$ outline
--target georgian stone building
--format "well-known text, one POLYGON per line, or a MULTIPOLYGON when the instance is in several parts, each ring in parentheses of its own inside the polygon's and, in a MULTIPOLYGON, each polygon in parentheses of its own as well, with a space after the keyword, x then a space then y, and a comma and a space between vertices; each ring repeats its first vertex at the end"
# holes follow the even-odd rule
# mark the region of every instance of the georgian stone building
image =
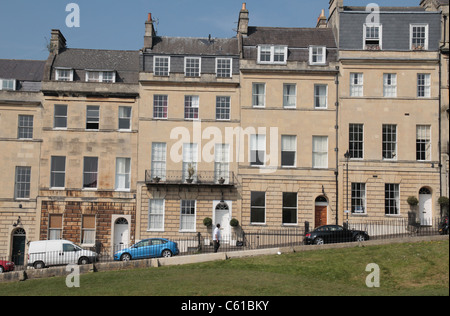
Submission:
MULTIPOLYGON (((101 246, 107 252, 149 237, 165 237, 177 240, 190 239, 200 233, 208 241, 212 230, 204 225, 204 218, 222 224, 223 236, 234 236, 229 220, 236 219, 245 232, 268 229, 289 231, 304 227, 307 221, 311 228, 326 224, 410 217, 413 210, 422 226, 441 215, 438 198, 448 194, 448 38, 446 31, 448 0, 422 0, 421 6, 372 8, 345 6, 343 0, 330 0, 328 20, 323 10, 315 28, 252 27, 250 13, 245 3, 239 13, 237 33, 234 38, 193 38, 167 37, 156 33, 151 14, 145 23, 144 48, 134 51, 118 51, 69 48, 61 31, 52 30, 48 61, 0 61, 0 140, 4 185, 0 190, 0 256, 23 258, 27 242, 42 239, 67 239, 87 247, 101 246), (410 195, 419 198, 418 208, 412 208, 405 202, 410 195)), ((182 250, 193 245, 180 243, 182 250)))

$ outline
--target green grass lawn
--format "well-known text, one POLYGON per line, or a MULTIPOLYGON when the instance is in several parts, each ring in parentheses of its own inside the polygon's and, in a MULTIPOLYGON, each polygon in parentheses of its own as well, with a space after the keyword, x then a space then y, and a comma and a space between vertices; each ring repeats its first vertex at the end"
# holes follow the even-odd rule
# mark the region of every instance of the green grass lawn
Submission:
POLYGON ((278 255, 247 258, 190 265, 95 273, 82 275, 79 288, 66 288, 65 278, 54 278, 39 280, 29 280, 18 283, 0 284, 0 296, 11 295, 44 295, 48 296, 81 295, 100 295, 125 296, 129 295, 172 296, 302 296, 329 295, 333 296, 350 295, 449 295, 449 241, 441 241, 407 244, 398 244, 383 246, 359 247, 344 249, 322 250, 278 255), (365 279, 369 274, 366 270, 366 266, 371 263, 378 264, 381 271, 379 288, 367 288, 365 279))

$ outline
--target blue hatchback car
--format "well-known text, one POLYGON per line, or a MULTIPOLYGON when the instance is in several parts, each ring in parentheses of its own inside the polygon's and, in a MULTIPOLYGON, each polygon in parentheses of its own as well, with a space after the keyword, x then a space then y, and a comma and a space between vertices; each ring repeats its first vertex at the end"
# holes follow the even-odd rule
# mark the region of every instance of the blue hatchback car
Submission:
POLYGON ((114 261, 126 261, 138 259, 143 259, 155 257, 171 257, 179 254, 178 244, 167 239, 159 238, 152 238, 143 240, 128 248, 120 250, 114 254, 114 261))

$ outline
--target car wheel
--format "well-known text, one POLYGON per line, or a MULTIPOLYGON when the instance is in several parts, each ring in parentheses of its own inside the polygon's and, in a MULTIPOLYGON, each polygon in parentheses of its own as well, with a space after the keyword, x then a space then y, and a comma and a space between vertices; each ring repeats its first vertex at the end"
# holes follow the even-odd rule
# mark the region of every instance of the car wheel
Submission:
POLYGON ((365 241, 365 239, 364 235, 363 235, 360 234, 356 235, 355 239, 357 242, 361 242, 365 241))
POLYGON ((167 249, 162 252, 162 257, 163 257, 167 258, 172 257, 172 252, 169 250, 167 249))
POLYGON ((46 265, 42 262, 35 262, 33 266, 34 266, 35 269, 43 269, 45 266, 46 265))
POLYGON ((81 259, 80 257, 78 264, 81 265, 85 265, 90 263, 89 259, 86 257, 82 257, 81 259))
POLYGON ((318 238, 315 239, 314 242, 315 245, 323 245, 324 243, 324 242, 323 238, 318 237, 318 238))
POLYGON ((121 261, 130 261, 131 259, 131 255, 127 253, 124 253, 120 258, 121 261))

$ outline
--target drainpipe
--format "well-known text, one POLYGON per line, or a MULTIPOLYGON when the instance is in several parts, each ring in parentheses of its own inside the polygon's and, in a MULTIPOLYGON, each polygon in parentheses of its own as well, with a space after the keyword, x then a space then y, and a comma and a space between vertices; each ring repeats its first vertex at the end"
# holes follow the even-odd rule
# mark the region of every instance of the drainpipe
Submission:
POLYGON ((336 160, 335 179, 336 193, 336 225, 339 225, 339 105, 340 107, 339 98, 339 79, 340 67, 336 65, 336 71, 337 69, 335 82, 336 88, 336 122, 335 126, 336 134, 336 146, 335 150, 336 160))
MULTIPOLYGON (((442 49, 445 47, 446 43, 447 16, 443 15, 444 21, 443 20, 444 25, 443 44, 439 48, 439 169, 440 191, 440 195, 443 196, 442 189, 443 189, 442 176, 442 119, 442 112, 441 114, 442 108, 442 49)), ((440 204, 440 216, 443 217, 443 208, 440 204)), ((450 187, 450 178, 449 180, 449 189, 450 187)))

